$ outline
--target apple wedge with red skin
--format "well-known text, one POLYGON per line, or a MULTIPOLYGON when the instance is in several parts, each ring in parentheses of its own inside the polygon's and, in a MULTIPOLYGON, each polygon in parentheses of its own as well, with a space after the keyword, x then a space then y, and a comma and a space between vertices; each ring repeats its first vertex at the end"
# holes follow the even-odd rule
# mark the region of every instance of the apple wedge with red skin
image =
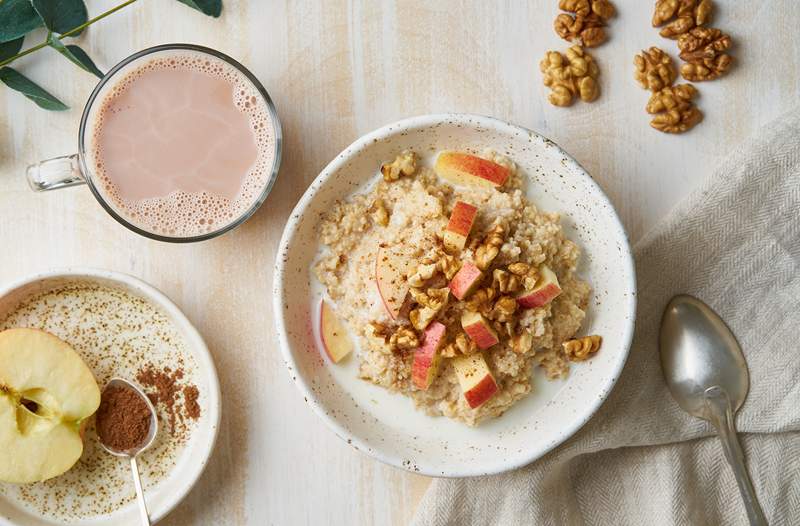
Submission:
POLYGON ((496 345, 499 341, 498 335, 489 322, 482 314, 476 312, 464 311, 461 318, 462 328, 470 338, 480 349, 484 350, 496 345))
POLYGON ((320 308, 320 331, 322 343, 327 355, 336 364, 353 351, 353 345, 347 331, 338 318, 333 308, 323 298, 320 308))
POLYGON ((498 387, 484 358, 481 353, 475 353, 470 355, 457 357, 451 360, 464 397, 471 409, 475 409, 483 404, 496 394, 498 387))
POLYGON ((441 360, 441 356, 439 352, 445 341, 445 337, 446 327, 438 321, 433 321, 426 329, 423 334, 421 346, 414 351, 412 367, 412 380, 415 386, 421 390, 427 390, 430 386, 438 370, 439 364, 441 360))
POLYGON ((401 243, 393 245, 379 247, 376 258, 375 275, 376 284, 384 306, 391 319, 398 319, 409 290, 407 279, 412 267, 413 258, 411 254, 411 250, 401 243))
POLYGON ((535 286, 532 290, 524 292, 517 296, 517 302, 520 308, 527 309, 534 308, 546 305, 559 295, 561 294, 562 290, 560 286, 555 272, 545 265, 542 265, 540 269, 540 276, 535 286))
POLYGON ((438 156, 434 169, 437 175, 454 184, 491 187, 501 187, 507 180, 510 174, 508 168, 496 163, 471 154, 445 151, 438 156))
POLYGON ((472 262, 465 262, 457 273, 453 277, 448 286, 453 294, 458 300, 462 300, 472 293, 479 284, 483 276, 482 272, 472 262))
POLYGON ((478 208, 462 201, 457 201, 454 206, 447 225, 444 232, 443 241, 446 248, 452 251, 461 251, 464 247, 478 212, 478 208))

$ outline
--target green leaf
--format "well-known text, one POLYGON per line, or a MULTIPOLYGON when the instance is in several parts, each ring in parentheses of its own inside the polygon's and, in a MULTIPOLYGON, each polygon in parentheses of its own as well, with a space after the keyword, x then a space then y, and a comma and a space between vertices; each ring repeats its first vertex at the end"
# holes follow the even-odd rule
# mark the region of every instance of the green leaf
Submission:
POLYGON ((41 87, 20 73, 10 67, 7 66, 0 69, 0 80, 10 88, 19 92, 29 99, 33 101, 40 107, 47 110, 56 111, 63 111, 69 109, 66 105, 41 87))
MULTIPOLYGON (((3 43, 0 43, 0 62, 10 58, 18 54, 22 47, 24 39, 24 37, 17 38, 18 39, 3 43)), ((1 3, 4 0, 0 0, 1 3)))
POLYGON ((65 46, 58 37, 51 33, 48 37, 48 45, 52 47, 68 59, 79 67, 90 73, 102 78, 104 75, 96 66, 89 56, 81 48, 76 45, 65 46))
POLYGON ((83 0, 29 0, 43 22, 46 28, 53 32, 61 34, 65 33, 85 23, 88 19, 88 12, 83 0))
POLYGON ((19 38, 42 25, 42 21, 32 6, 30 0, 0 0, 0 42, 8 42, 19 38))
POLYGON ((216 17, 220 16, 222 8, 222 0, 177 0, 209 16, 216 17))

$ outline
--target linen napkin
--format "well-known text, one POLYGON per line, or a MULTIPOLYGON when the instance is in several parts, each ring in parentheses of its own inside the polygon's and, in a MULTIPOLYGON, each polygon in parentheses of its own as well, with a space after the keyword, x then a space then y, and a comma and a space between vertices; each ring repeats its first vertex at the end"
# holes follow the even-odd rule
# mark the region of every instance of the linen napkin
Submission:
POLYGON ((498 476, 457 480, 436 479, 423 499, 414 519, 414 525, 666 525, 747 525, 737 485, 711 426, 684 413, 672 398, 661 376, 657 340, 662 310, 673 295, 683 292, 695 295, 713 307, 732 328, 742 346, 750 371, 751 389, 736 421, 747 462, 760 502, 771 525, 800 524, 800 268, 800 111, 794 111, 767 126, 745 145, 737 149, 700 190, 689 197, 635 247, 639 294, 637 326, 629 359, 615 389, 593 419, 570 440, 535 463, 514 472, 498 476))

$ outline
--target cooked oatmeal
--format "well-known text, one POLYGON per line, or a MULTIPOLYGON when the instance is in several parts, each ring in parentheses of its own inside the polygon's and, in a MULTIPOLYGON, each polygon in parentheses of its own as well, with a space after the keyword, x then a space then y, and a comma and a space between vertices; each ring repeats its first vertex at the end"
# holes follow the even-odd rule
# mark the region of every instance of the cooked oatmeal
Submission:
POLYGON ((574 274, 581 250, 565 236, 557 214, 540 211, 524 197, 522 176, 511 160, 488 151, 479 158, 458 153, 467 171, 483 174, 484 180, 456 180, 467 184, 451 184, 453 177, 441 178, 440 159, 435 169, 409 164, 408 152, 403 152, 390 167, 403 160, 405 169, 391 171, 396 177, 380 177, 372 189, 337 204, 321 218, 319 232, 326 249, 313 268, 335 306, 337 315, 358 338, 359 377, 412 398, 416 406, 431 415, 442 415, 474 425, 484 419, 499 416, 531 391, 533 367, 543 366, 549 379, 563 378, 569 371, 569 361, 562 344, 576 335, 584 319, 591 287, 574 274), (466 213, 467 239, 444 235, 458 221, 450 216, 457 207, 466 213), (425 339, 438 338, 427 355, 434 363, 417 379, 415 358, 425 365, 425 339), (487 366, 496 388, 488 378, 471 393, 464 386, 478 381, 469 376, 487 366), (487 181, 499 173, 500 179, 487 181))

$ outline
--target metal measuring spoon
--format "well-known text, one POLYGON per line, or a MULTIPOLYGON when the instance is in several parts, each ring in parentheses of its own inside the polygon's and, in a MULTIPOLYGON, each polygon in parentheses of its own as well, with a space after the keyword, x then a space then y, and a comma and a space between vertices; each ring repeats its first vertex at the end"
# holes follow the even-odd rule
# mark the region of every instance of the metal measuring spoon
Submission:
POLYGON ((743 453, 736 435, 734 416, 745 400, 749 389, 749 373, 740 347, 735 337, 723 320, 706 304, 692 296, 678 295, 672 299, 666 308, 662 320, 659 341, 662 371, 673 397, 684 410, 696 417, 709 421, 714 425, 721 440, 725 455, 734 472, 751 525, 757 526, 768 525, 760 506, 750 478, 745 466, 743 453))
POLYGON ((150 521, 140 477, 137 463, 136 456, 151 446, 156 437, 158 424, 156 411, 150 400, 142 390, 136 385, 122 378, 113 378, 104 387, 103 391, 111 387, 122 387, 133 390, 144 400, 150 412, 150 421, 149 432, 147 437, 140 446, 126 451, 122 451, 111 448, 99 440, 101 447, 110 454, 120 457, 126 457, 130 459, 131 468, 138 501, 141 521, 142 526, 150 526, 150 521))

